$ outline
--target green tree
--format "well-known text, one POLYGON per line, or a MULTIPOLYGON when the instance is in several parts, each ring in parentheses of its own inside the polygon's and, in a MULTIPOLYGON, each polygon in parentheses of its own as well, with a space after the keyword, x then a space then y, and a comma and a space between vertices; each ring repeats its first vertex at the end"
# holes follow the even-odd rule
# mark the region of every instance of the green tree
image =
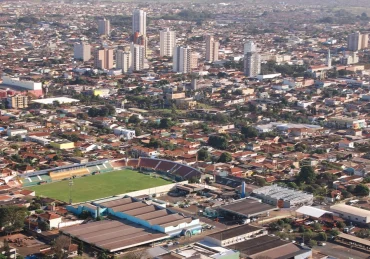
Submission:
POLYGON ((210 158, 208 157, 210 156, 208 150, 204 148, 201 149, 197 152, 198 160, 205 161, 210 158))
POLYGON ((75 149, 73 153, 74 156, 77 157, 82 157, 83 155, 82 151, 78 149, 75 149))
POLYGON ((208 140, 208 145, 209 145, 215 148, 224 150, 228 147, 228 143, 227 139, 223 136, 210 136, 208 140))
POLYGON ((308 244, 309 244, 310 248, 311 247, 317 246, 317 241, 311 239, 308 244))
POLYGON ((225 163, 231 162, 232 160, 232 155, 230 153, 226 152, 224 152, 224 154, 223 152, 219 158, 218 162, 225 163))
POLYGON ((312 226, 315 231, 321 231, 322 229, 322 225, 320 223, 316 222, 312 225, 312 226))
POLYGON ((242 127, 241 132, 246 138, 254 138, 258 136, 258 132, 254 127, 250 127, 250 126, 248 127, 242 127))
POLYGON ((256 180, 256 185, 261 186, 262 187, 266 185, 266 180, 264 178, 258 177, 254 180, 256 180))
POLYGON ((369 188, 364 184, 359 184, 355 187, 354 192, 357 196, 369 196, 369 188))
POLYGON ((50 230, 50 226, 47 222, 43 221, 42 221, 38 223, 38 228, 42 230, 42 231, 46 231, 50 230))
POLYGON ((313 232, 309 229, 307 229, 303 234, 304 238, 307 240, 309 240, 313 238, 313 232))
POLYGON ((340 234, 340 231, 337 229, 331 229, 329 233, 330 233, 331 236, 336 236, 340 234))
POLYGON ((342 229, 346 227, 346 224, 344 222, 340 221, 341 222, 337 222, 336 225, 339 229, 342 229))
POLYGON ((162 118, 160 121, 159 127, 163 129, 167 129, 173 126, 173 122, 168 118, 162 118))
POLYGON ((139 127, 135 127, 134 131, 135 129, 135 135, 137 136, 141 136, 143 132, 142 131, 139 127))
POLYGON ((6 206, 0 207, 0 229, 4 227, 4 231, 7 233, 11 233, 17 230, 19 230, 23 228, 24 224, 24 220, 27 215, 27 210, 25 207, 21 207, 10 205, 11 206, 6 206))
POLYGON ((298 189, 298 187, 296 183, 292 182, 288 182, 287 185, 287 187, 295 189, 298 189))
POLYGON ((327 236, 325 232, 320 232, 318 235, 318 239, 322 241, 327 241, 327 236))
POLYGON ((297 178, 298 181, 301 182, 308 184, 310 184, 314 183, 316 179, 316 175, 313 168, 310 166, 302 166, 299 174, 297 178))
POLYGON ((138 115, 134 114, 131 116, 130 117, 128 121, 129 123, 136 124, 140 123, 140 117, 139 119, 138 115))

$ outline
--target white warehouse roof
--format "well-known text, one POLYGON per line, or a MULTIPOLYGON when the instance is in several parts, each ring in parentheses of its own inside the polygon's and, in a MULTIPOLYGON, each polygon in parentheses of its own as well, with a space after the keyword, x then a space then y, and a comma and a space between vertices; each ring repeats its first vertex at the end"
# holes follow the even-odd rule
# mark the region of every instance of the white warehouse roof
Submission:
POLYGON ((58 101, 60 104, 67 103, 79 102, 79 100, 78 99, 74 99, 66 97, 57 97, 53 98, 48 98, 32 100, 32 102, 36 103, 45 104, 53 104, 54 101, 58 101))
POLYGON ((317 218, 318 218, 327 213, 333 214, 331 212, 314 207, 310 206, 303 206, 296 210, 296 212, 312 217, 317 218))

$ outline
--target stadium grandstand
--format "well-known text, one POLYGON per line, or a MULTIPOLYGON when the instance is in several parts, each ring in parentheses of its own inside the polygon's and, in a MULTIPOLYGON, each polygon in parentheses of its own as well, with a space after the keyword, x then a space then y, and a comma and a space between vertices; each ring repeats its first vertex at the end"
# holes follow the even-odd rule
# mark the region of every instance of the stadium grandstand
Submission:
POLYGON ((96 174, 97 173, 106 173, 127 168, 143 171, 151 171, 156 172, 176 181, 188 180, 194 178, 201 179, 201 172, 198 170, 187 165, 172 161, 145 157, 141 157, 136 159, 105 160, 94 161, 86 163, 76 164, 49 169, 23 174, 21 178, 22 185, 25 187, 53 182, 73 178, 96 174))

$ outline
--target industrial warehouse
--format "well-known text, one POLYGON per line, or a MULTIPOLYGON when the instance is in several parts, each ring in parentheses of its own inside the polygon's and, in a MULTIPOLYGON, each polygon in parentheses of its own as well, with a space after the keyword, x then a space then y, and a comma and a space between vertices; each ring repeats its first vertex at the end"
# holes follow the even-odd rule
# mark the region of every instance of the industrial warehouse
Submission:
POLYGON ((276 185, 270 185, 272 186, 267 186, 257 189, 253 191, 253 196, 262 199, 263 202, 269 204, 276 206, 280 208, 285 208, 298 207, 306 205, 313 205, 313 194, 308 193, 288 188, 281 187, 276 185))
POLYGON ((181 235, 190 237, 201 232, 201 226, 199 223, 199 219, 182 215, 165 208, 165 204, 158 203, 152 200, 144 200, 127 196, 125 197, 113 198, 89 204, 82 204, 74 206, 68 206, 67 209, 73 213, 79 215, 84 211, 88 211, 93 215, 107 216, 112 220, 92 223, 66 228, 61 232, 67 235, 103 250, 114 252, 137 246, 154 242, 181 235))

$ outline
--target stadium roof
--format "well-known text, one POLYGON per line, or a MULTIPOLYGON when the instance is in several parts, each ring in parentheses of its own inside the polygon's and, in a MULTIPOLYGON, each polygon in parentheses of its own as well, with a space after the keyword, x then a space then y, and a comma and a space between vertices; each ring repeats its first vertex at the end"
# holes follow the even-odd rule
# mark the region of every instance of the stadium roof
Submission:
POLYGON ((169 238, 167 234, 162 233, 142 226, 125 220, 117 221, 119 220, 105 220, 91 223, 68 227, 62 230, 62 233, 78 239, 87 243, 93 244, 100 249, 107 250, 110 252, 114 252, 133 247, 169 238))
POLYGON ((331 212, 317 208, 310 206, 303 206, 296 210, 296 212, 309 216, 316 218, 320 218, 323 215, 327 213, 333 214, 331 212))
POLYGON ((260 202, 260 201, 253 199, 247 198, 222 206, 218 207, 219 209, 243 216, 248 218, 254 216, 271 211, 275 210, 277 208, 276 207, 266 204, 260 202))

